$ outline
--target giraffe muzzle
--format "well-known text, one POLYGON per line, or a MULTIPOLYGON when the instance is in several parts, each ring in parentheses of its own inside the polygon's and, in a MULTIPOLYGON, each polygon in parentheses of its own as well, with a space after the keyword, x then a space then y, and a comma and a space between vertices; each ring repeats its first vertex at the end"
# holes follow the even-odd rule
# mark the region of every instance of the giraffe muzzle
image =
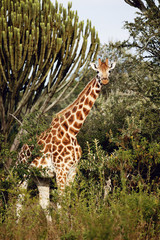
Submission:
POLYGON ((104 84, 105 85, 109 83, 109 80, 107 78, 103 78, 101 81, 103 85, 104 84))

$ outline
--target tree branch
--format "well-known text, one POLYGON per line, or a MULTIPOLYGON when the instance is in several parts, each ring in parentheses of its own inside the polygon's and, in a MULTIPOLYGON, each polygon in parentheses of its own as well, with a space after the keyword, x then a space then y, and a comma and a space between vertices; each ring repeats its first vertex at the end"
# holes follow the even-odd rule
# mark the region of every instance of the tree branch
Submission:
POLYGON ((9 113, 9 115, 11 115, 15 120, 16 118, 16 120, 22 127, 22 122, 15 116, 13 114, 9 113))
POLYGON ((124 0, 125 2, 131 6, 139 9, 143 12, 145 12, 147 9, 144 4, 141 0, 124 0))

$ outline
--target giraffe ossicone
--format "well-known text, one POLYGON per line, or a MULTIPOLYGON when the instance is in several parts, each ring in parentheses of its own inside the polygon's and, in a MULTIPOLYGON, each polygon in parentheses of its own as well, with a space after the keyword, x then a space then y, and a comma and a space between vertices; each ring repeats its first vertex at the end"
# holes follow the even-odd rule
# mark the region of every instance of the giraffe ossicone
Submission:
MULTIPOLYGON (((37 157, 31 162, 30 166, 46 169, 46 175, 40 179, 36 181, 38 187, 41 207, 45 210, 48 221, 50 220, 50 215, 46 212, 49 205, 49 182, 45 179, 56 176, 56 180, 59 191, 62 193, 66 186, 73 182, 76 174, 76 169, 82 153, 81 148, 77 141, 76 137, 89 113, 101 90, 102 85, 108 84, 110 71, 115 67, 116 63, 112 63, 109 67, 108 59, 103 63, 99 57, 98 64, 92 63, 89 65, 95 70, 97 74, 87 85, 82 91, 74 102, 66 108, 58 113, 51 123, 50 128, 46 131, 41 134, 38 140, 38 144, 42 147, 41 156, 37 157)), ((25 144, 21 149, 19 155, 18 162, 27 162, 31 155, 31 147, 25 144)), ((27 184, 22 184, 22 185, 27 187, 27 184)))

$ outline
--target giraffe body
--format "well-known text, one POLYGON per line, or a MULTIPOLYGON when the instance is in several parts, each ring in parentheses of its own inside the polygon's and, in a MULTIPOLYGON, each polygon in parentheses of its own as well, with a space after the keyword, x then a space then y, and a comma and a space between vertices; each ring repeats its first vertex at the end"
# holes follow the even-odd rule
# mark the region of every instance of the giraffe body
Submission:
MULTIPOLYGON (((62 192, 65 188, 65 186, 70 184, 73 181, 76 174, 76 168, 79 161, 82 153, 81 148, 77 141, 76 137, 84 122, 90 111, 100 92, 102 85, 108 83, 109 70, 113 68, 108 66, 108 59, 103 63, 99 58, 99 64, 98 68, 93 62, 91 65, 93 69, 97 71, 97 76, 90 81, 74 102, 65 109, 58 113, 56 117, 53 120, 49 129, 43 133, 41 135, 38 140, 38 144, 42 147, 41 156, 36 158, 31 162, 30 166, 47 169, 43 179, 51 178, 56 174, 56 180, 58 188, 62 192)), ((48 181, 40 179, 42 180, 37 183, 39 189, 40 201, 42 208, 46 209, 49 203, 49 191, 45 188, 49 188, 48 181), (42 193, 44 189, 46 193, 42 193)), ((25 144, 22 148, 19 154, 19 162, 27 162, 29 157, 31 156, 31 147, 25 144)))

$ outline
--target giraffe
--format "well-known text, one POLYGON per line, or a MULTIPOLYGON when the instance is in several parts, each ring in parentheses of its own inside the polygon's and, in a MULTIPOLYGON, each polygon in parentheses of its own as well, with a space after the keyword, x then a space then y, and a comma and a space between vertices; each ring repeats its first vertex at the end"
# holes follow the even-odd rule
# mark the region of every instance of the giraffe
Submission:
MULTIPOLYGON (((49 204, 49 178, 56 176, 56 181, 59 190, 62 194, 66 186, 73 182, 76 174, 77 165, 81 157, 82 151, 80 146, 77 141, 76 137, 89 113, 101 90, 102 85, 108 84, 110 71, 115 67, 115 62, 109 66, 108 58, 104 63, 99 57, 97 66, 95 63, 90 63, 90 67, 98 73, 86 86, 79 95, 77 99, 73 103, 63 110, 58 113, 51 123, 50 128, 41 134, 38 139, 38 143, 42 148, 41 152, 41 156, 37 157, 31 162, 30 167, 42 168, 46 170, 44 176, 40 179, 39 177, 36 182, 39 192, 39 200, 41 207, 45 210, 46 216, 48 221, 51 221, 51 217, 49 215, 47 211, 49 204)), ((32 150, 33 146, 29 146, 26 144, 24 144, 19 153, 18 163, 23 162, 27 162, 32 154, 32 150)), ((27 183, 25 180, 21 185, 23 188, 27 188, 27 183)), ((21 209, 21 205, 19 202, 16 208, 21 209)))

